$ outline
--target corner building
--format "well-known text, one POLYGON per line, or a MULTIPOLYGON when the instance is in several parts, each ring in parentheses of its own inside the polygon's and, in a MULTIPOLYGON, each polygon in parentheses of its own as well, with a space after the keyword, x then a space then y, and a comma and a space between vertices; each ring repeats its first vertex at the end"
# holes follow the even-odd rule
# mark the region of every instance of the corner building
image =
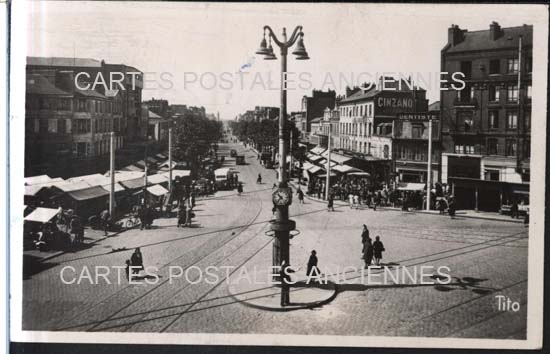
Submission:
POLYGON ((498 211, 514 202, 529 204, 531 106, 532 50, 533 27, 528 25, 504 28, 494 21, 487 30, 469 32, 453 24, 448 30, 448 42, 441 52, 441 71, 449 73, 448 80, 454 72, 464 73, 465 88, 461 90, 441 89, 441 134, 443 143, 442 164, 442 182, 449 184, 456 198, 459 208, 489 211, 498 211))

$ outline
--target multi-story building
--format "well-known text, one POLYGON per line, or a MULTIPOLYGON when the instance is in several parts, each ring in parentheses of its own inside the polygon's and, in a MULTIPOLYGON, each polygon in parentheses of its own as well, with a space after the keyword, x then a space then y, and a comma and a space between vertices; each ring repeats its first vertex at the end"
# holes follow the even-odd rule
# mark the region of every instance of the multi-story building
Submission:
POLYGON ((103 94, 90 89, 82 90, 72 84, 72 73, 57 73, 54 78, 63 89, 55 85, 45 77, 39 74, 28 74, 26 78, 26 112, 25 116, 26 130, 26 170, 32 167, 43 166, 44 170, 53 167, 58 166, 60 162, 75 158, 87 158, 107 155, 110 150, 110 132, 115 132, 115 149, 123 147, 124 137, 122 131, 123 126, 122 111, 123 102, 119 90, 107 90, 103 94))
POLYGON ((440 153, 441 153, 439 133, 439 111, 428 111, 430 112, 399 114, 393 125, 391 140, 393 153, 392 158, 394 162, 394 169, 396 176, 396 182, 427 183, 428 157, 429 129, 429 121, 432 120, 432 158, 431 163, 432 179, 432 183, 439 182, 440 153))
POLYGON ((465 88, 461 90, 441 90, 441 104, 442 136, 444 148, 442 156, 442 182, 452 185, 459 207, 486 210, 499 210, 503 204, 508 204, 515 200, 528 202, 529 178, 531 110, 532 46, 533 27, 526 25, 516 27, 502 28, 494 21, 488 29, 470 32, 455 25, 448 29, 448 42, 441 51, 441 71, 451 75, 457 72, 464 73, 465 88))
POLYGON ((310 136, 315 136, 316 142, 317 145, 326 149, 328 148, 329 137, 330 139, 330 145, 331 149, 339 149, 339 111, 336 109, 331 109, 327 107, 324 112, 324 115, 318 119, 317 118, 312 121, 311 130, 310 136))
POLYGON ((82 83, 81 87, 90 85, 93 90, 103 95, 109 90, 118 90, 122 104, 122 112, 121 131, 126 141, 130 141, 144 138, 147 130, 147 122, 141 116, 141 100, 143 85, 143 73, 133 67, 122 64, 108 64, 103 61, 86 58, 40 57, 27 57, 27 74, 38 74, 50 81, 53 85, 65 90, 73 86, 69 81, 76 79, 82 83))
POLYGON ((303 96, 301 109, 302 113, 302 124, 296 126, 301 130, 303 136, 310 132, 311 122, 314 118, 322 117, 326 108, 333 109, 336 103, 336 92, 332 90, 328 90, 327 92, 320 90, 313 90, 311 97, 307 96, 303 96))
MULTIPOLYGON (((403 113, 423 111, 427 111, 427 101, 425 97, 426 91, 404 80, 400 83, 388 78, 379 78, 384 81, 365 90, 359 90, 340 101, 338 106, 340 121, 339 137, 341 149, 371 155, 375 151, 384 153, 388 148, 386 139, 375 139, 374 136, 383 137, 391 136, 392 123, 398 113, 403 113)), ((388 150, 387 156, 391 156, 388 150)))

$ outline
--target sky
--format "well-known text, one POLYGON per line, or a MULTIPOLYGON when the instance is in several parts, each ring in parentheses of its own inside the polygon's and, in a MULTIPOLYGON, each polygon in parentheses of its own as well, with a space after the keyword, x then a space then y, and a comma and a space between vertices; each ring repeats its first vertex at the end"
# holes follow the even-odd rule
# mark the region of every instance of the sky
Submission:
MULTIPOLYGON (((92 58, 110 63, 124 63, 145 72, 146 88, 143 92, 143 99, 162 98, 173 104, 204 106, 209 113, 220 113, 221 119, 233 119, 236 115, 256 106, 280 106, 280 60, 266 61, 255 53, 262 38, 264 25, 270 25, 280 39, 283 25, 287 27, 288 38, 297 25, 303 25, 305 46, 311 59, 304 61, 295 60, 291 53, 288 57, 288 112, 299 111, 302 95, 311 95, 311 89, 331 88, 343 95, 347 83, 360 83, 380 73, 419 73, 424 77, 432 76, 433 84, 426 88, 430 103, 438 100, 439 92, 435 78, 440 69, 440 51, 447 42, 447 30, 453 23, 471 31, 488 29, 491 22, 496 20, 503 27, 541 23, 547 10, 540 5, 524 5, 344 4, 185 3, 137 2, 28 2, 27 26, 28 40, 27 55, 92 58)), ((279 51, 274 44, 275 54, 280 59, 279 51)))

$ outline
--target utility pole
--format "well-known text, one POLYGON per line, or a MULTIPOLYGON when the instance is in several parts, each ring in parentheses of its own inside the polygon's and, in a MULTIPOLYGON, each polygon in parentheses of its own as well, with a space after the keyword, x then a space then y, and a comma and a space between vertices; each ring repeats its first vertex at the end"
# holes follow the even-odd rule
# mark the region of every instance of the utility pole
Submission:
POLYGON ((172 180, 172 136, 172 128, 169 128, 169 148, 168 152, 169 162, 169 188, 170 196, 171 198, 172 188, 173 183, 172 180))
POLYGON ((432 174, 432 121, 431 116, 428 121, 428 160, 427 165, 428 163, 427 170, 427 189, 426 210, 431 210, 431 196, 432 174))
POLYGON ((326 191, 325 195, 327 202, 329 198, 330 181, 331 165, 331 134, 332 126, 329 122, 328 136, 327 149, 328 153, 327 158, 327 164, 326 185, 326 191))
POLYGON ((281 81, 279 127, 279 156, 278 189, 272 193, 273 202, 276 206, 275 220, 271 222, 271 229, 274 233, 273 252, 273 265, 275 269, 279 269, 278 279, 281 284, 281 306, 285 306, 289 304, 290 285, 286 281, 284 271, 290 264, 289 259, 290 231, 295 229, 295 222, 289 219, 289 206, 292 200, 292 190, 288 187, 287 180, 288 178, 286 164, 288 142, 287 119, 286 115, 287 101, 287 59, 288 49, 298 41, 296 48, 292 53, 297 56, 297 60, 305 60, 309 59, 308 55, 303 44, 303 37, 302 26, 297 26, 294 30, 289 40, 287 42, 286 28, 283 28, 282 35, 282 41, 277 38, 272 29, 268 26, 264 26, 264 36, 261 42, 260 47, 256 52, 256 54, 264 55, 266 60, 276 60, 271 43, 272 39, 280 49, 281 59, 281 81), (269 38, 269 46, 267 46, 266 37, 266 33, 269 38))
POLYGON ((109 207, 109 212, 111 216, 114 216, 115 208, 115 196, 114 198, 115 192, 115 151, 114 136, 114 132, 111 132, 110 135, 110 184, 109 207))
POLYGON ((290 140, 289 147, 290 153, 290 170, 289 174, 290 174, 289 178, 291 179, 292 178, 293 168, 293 130, 291 126, 290 133, 290 140))
POLYGON ((147 186, 148 182, 147 178, 148 170, 148 162, 147 164, 148 152, 149 140, 147 136, 146 147, 145 146, 144 162, 144 176, 143 195, 143 205, 146 206, 147 206, 146 197, 147 186))

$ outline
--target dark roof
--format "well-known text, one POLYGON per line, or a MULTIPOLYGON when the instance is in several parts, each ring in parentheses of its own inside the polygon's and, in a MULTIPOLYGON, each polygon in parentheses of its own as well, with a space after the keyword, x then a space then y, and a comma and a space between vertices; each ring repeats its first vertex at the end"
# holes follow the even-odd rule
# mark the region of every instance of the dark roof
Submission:
POLYGON ((501 28, 500 37, 494 40, 490 39, 490 30, 483 30, 470 32, 466 31, 464 33, 464 40, 458 44, 450 47, 445 51, 449 53, 469 51, 487 50, 491 50, 513 48, 518 48, 519 44, 519 36, 522 35, 522 42, 523 46, 532 46, 533 28, 532 24, 515 27, 501 28))
POLYGON ((428 111, 439 111, 440 109, 440 101, 437 101, 433 103, 428 106, 428 111))
POLYGON ((376 90, 374 84, 369 91, 360 90, 358 91, 348 97, 345 98, 340 101, 341 103, 357 101, 365 99, 374 97, 374 96, 383 91, 376 90))
POLYGON ((96 186, 88 188, 68 192, 67 194, 74 199, 78 201, 87 200, 102 197, 109 195, 109 192, 105 189, 99 186, 96 186))
POLYGON ((97 60, 88 58, 79 58, 57 57, 27 57, 27 65, 38 66, 49 66, 72 67, 101 67, 101 62, 97 60))
POLYGON ((60 95, 71 96, 71 94, 64 91, 56 87, 51 83, 44 77, 38 74, 26 75, 26 94, 53 95, 60 95))
POLYGON ((77 93, 87 97, 102 98, 103 98, 104 100, 105 96, 98 92, 94 90, 90 89, 83 90, 76 88, 75 91, 77 93))

